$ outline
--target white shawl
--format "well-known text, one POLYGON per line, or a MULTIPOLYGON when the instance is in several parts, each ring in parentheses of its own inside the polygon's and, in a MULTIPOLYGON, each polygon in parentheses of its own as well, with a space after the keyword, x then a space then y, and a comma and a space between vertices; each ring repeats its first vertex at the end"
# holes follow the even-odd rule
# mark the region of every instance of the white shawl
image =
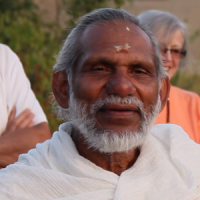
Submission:
POLYGON ((200 146, 189 139, 185 132, 179 127, 175 125, 157 125, 152 129, 151 133, 146 139, 141 149, 140 155, 133 167, 125 171, 119 176, 109 171, 104 170, 83 157, 79 155, 71 138, 66 132, 70 133, 72 128, 71 123, 60 125, 59 131, 54 133, 53 138, 42 144, 38 144, 36 149, 30 150, 28 154, 21 155, 18 162, 9 166, 5 169, 0 170, 0 200, 48 200, 52 199, 61 200, 152 200, 200 200, 200 146))

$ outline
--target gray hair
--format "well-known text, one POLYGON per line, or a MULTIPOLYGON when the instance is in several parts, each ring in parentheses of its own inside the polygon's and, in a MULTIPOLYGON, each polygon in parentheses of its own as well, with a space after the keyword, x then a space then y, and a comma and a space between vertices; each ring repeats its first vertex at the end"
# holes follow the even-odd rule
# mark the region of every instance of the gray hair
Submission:
MULTIPOLYGON (((141 13, 138 17, 142 22, 143 23, 148 26, 148 27, 156 37, 158 41, 159 44, 161 45, 165 44, 165 45, 169 43, 171 39, 174 35, 177 30, 180 30, 183 36, 184 43, 182 48, 183 50, 187 50, 188 49, 187 28, 185 23, 175 16, 169 12, 162 11, 158 10, 148 10, 148 11, 141 13)), ((179 65, 179 67, 181 67, 185 65, 186 58, 182 59, 179 65)))
MULTIPOLYGON (((81 36, 86 29, 91 26, 97 24, 104 24, 110 22, 126 21, 134 24, 146 33, 150 40, 152 45, 155 64, 157 75, 159 82, 160 87, 161 80, 167 77, 167 74, 164 69, 162 65, 161 55, 160 54, 156 39, 149 29, 141 24, 137 17, 134 16, 125 11, 120 9, 106 8, 102 8, 93 11, 87 14, 80 18, 77 25, 70 33, 64 43, 58 55, 56 64, 55 64, 53 69, 55 73, 61 71, 65 71, 68 75, 68 79, 70 84, 71 84, 73 68, 76 66, 78 60, 82 55, 84 50, 82 48, 80 44, 80 40, 81 36)), ((66 112, 66 110, 58 106, 57 114, 63 117, 66 112)))
POLYGON ((77 25, 71 32, 68 36, 63 45, 58 55, 56 64, 54 66, 54 72, 62 71, 66 71, 69 76, 71 76, 73 67, 76 65, 78 59, 82 55, 83 51, 80 45, 80 41, 79 40, 84 31, 89 27, 95 24, 100 23, 104 23, 120 21, 126 21, 134 24, 137 26, 146 33, 150 40, 153 48, 153 54, 155 59, 155 63, 158 77, 160 79, 164 78, 166 74, 162 66, 162 64, 156 40, 153 35, 148 29, 147 27, 142 25, 136 17, 123 10, 110 8, 101 8, 103 9, 98 9, 91 12, 80 18, 79 22, 77 25))

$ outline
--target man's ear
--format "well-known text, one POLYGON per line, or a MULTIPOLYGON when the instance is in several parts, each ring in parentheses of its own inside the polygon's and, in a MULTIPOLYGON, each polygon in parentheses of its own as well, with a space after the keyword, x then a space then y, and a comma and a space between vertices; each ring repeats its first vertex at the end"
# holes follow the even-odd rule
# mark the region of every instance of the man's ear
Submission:
POLYGON ((69 88, 68 77, 65 71, 60 71, 53 74, 52 85, 52 89, 55 97, 59 105, 63 108, 68 108, 69 91, 69 88))
POLYGON ((163 79, 161 85, 160 95, 161 101, 161 109, 160 113, 161 112, 167 102, 167 101, 169 97, 170 88, 170 84, 169 77, 167 77, 163 79))

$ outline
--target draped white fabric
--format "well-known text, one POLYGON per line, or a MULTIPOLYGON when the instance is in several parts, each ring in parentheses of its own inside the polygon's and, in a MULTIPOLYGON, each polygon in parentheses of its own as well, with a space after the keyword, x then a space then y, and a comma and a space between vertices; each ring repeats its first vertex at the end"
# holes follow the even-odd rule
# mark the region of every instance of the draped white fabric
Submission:
POLYGON ((6 169, 0 170, 0 200, 48 200, 52 199, 61 200, 110 200, 108 199, 120 200, 200 200, 200 146, 189 139, 186 133, 180 127, 173 125, 155 125, 141 148, 141 152, 139 157, 135 164, 129 169, 125 171, 119 176, 111 172, 104 170, 78 154, 74 144, 70 137, 66 132, 70 133, 72 128, 71 123, 60 125, 58 132, 55 132, 52 139, 42 144, 37 145, 36 149, 30 150, 28 154, 21 155, 19 161, 13 165, 8 166, 6 169))

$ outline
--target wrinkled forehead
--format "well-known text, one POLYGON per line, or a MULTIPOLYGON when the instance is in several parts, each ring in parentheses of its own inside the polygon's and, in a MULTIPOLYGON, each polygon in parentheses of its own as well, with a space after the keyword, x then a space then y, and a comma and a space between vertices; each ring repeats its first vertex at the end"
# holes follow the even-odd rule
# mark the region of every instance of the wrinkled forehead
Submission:
POLYGON ((151 53, 152 51, 152 46, 149 38, 146 33, 142 30, 136 25, 132 23, 124 21, 117 21, 113 22, 101 23, 94 24, 87 28, 86 29, 83 33, 80 40, 81 44, 81 47, 83 44, 84 49, 93 49, 93 50, 101 48, 106 49, 112 48, 115 46, 120 46, 126 44, 127 44, 133 48, 139 50, 139 48, 142 52, 145 48, 145 50, 150 50, 151 53))

